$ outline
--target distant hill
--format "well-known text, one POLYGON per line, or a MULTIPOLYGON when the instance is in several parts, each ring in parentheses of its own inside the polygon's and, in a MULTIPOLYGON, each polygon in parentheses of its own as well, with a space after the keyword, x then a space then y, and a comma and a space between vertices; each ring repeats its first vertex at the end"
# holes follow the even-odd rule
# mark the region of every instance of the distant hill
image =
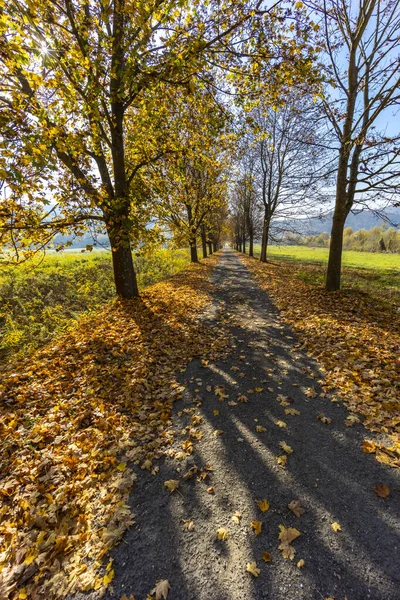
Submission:
MULTIPOLYGON (((400 208, 392 208, 381 212, 383 216, 378 216, 373 212, 368 210, 360 211, 354 211, 349 214, 346 221, 345 227, 349 227, 356 231, 363 229, 368 230, 376 226, 382 225, 385 221, 388 221, 388 226, 400 227, 400 208)), ((291 222, 290 226, 297 231, 306 235, 317 235, 324 232, 330 233, 332 224, 333 211, 322 218, 315 218, 299 220, 291 222)))
POLYGON ((84 248, 88 245, 92 245, 93 247, 110 247, 108 236, 105 234, 99 234, 96 236, 97 240, 97 246, 96 245, 91 234, 87 233, 79 238, 73 238, 73 236, 67 236, 57 235, 54 239, 54 243, 57 245, 64 244, 72 240, 71 248, 84 248))

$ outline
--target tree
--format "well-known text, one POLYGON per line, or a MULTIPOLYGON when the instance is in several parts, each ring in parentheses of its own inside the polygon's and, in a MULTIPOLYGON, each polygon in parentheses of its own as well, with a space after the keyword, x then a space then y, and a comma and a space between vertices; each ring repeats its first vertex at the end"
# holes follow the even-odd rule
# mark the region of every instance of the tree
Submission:
POLYGON ((189 244, 192 262, 198 262, 197 243, 198 234, 202 235, 203 255, 206 254, 205 246, 209 232, 211 215, 224 207, 226 180, 223 164, 226 160, 229 147, 228 129, 230 117, 229 113, 218 104, 212 94, 198 86, 193 88, 189 94, 176 92, 170 110, 170 119, 173 124, 173 132, 171 126, 171 142, 175 150, 165 156, 146 171, 148 185, 153 194, 154 216, 163 223, 169 225, 175 237, 182 243, 189 244))
POLYGON ((56 233, 74 230, 79 234, 87 223, 97 223, 106 228, 110 240, 117 293, 124 297, 136 296, 138 292, 131 251, 132 239, 138 237, 146 219, 146 198, 142 190, 140 170, 156 161, 168 151, 150 108, 159 103, 156 111, 162 111, 163 101, 159 85, 190 87, 198 73, 207 69, 207 57, 223 61, 234 52, 240 54, 241 35, 246 27, 255 28, 268 12, 260 10, 258 2, 237 0, 228 8, 216 2, 151 0, 146 3, 133 3, 128 0, 39 0, 34 3, 21 0, 10 0, 6 8, 0 3, 0 59, 1 177, 7 180, 9 190, 0 211, 2 240, 29 253, 34 244, 43 248, 56 233), (127 134, 127 122, 133 122, 131 138, 127 134))
POLYGON ((400 139, 399 130, 388 136, 382 123, 400 100, 400 76, 398 68, 400 57, 400 1, 364 0, 356 3, 345 0, 339 4, 333 0, 306 3, 323 18, 323 41, 327 62, 327 70, 330 80, 323 96, 322 108, 331 125, 337 144, 336 192, 326 284, 326 290, 333 291, 340 289, 343 234, 346 219, 355 202, 367 204, 371 199, 375 202, 392 200, 400 189, 399 167, 400 150, 398 146, 400 139))

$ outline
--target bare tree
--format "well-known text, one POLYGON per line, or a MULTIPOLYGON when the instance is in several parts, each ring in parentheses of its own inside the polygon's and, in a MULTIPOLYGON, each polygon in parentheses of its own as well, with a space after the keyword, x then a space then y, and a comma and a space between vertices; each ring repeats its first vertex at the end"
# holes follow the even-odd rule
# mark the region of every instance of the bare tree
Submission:
POLYGON ((390 126, 394 131, 387 130, 390 114, 399 105, 400 95, 399 87, 400 81, 400 0, 360 0, 356 2, 349 0, 321 0, 306 3, 315 12, 320 13, 330 82, 323 97, 322 108, 331 125, 336 141, 337 166, 336 181, 336 192, 326 284, 327 290, 334 291, 340 289, 343 234, 346 219, 355 202, 364 205, 373 203, 394 202, 400 190, 400 147, 400 127, 396 132, 393 122, 390 126))
POLYGON ((316 146, 317 126, 314 119, 315 112, 310 105, 309 99, 304 98, 300 102, 298 98, 289 98, 283 109, 259 108, 253 113, 253 133, 252 151, 256 161, 257 185, 263 211, 262 239, 260 260, 266 263, 268 242, 271 231, 271 223, 274 218, 293 220, 297 212, 304 216, 311 207, 315 205, 319 189, 317 183, 320 148, 316 146))

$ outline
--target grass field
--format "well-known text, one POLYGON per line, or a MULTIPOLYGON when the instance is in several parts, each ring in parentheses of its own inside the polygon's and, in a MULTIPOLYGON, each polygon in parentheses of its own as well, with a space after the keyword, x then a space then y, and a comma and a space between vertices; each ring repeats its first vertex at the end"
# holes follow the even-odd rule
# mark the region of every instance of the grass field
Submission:
MULTIPOLYGON (((83 253, 79 251, 65 251, 61 253, 50 253, 41 261, 26 262, 16 267, 0 265, 0 359, 8 358, 12 354, 24 354, 48 341, 54 333, 65 329, 84 312, 95 310, 115 295, 110 251, 103 250, 83 253)), ((150 256, 135 257, 134 261, 140 289, 159 281, 183 269, 190 261, 189 251, 185 249, 176 250, 158 249, 150 256)))
MULTIPOLYGON (((358 289, 380 299, 388 300, 400 306, 400 254, 394 254, 348 251, 343 251, 343 273, 342 284, 343 288, 358 289)), ((313 248, 302 246, 269 246, 268 251, 268 260, 274 261, 291 262, 296 267, 292 275, 312 285, 322 285, 324 281, 329 250, 325 248, 313 248)), ((260 246, 256 245, 254 250, 256 258, 260 253, 260 246)))

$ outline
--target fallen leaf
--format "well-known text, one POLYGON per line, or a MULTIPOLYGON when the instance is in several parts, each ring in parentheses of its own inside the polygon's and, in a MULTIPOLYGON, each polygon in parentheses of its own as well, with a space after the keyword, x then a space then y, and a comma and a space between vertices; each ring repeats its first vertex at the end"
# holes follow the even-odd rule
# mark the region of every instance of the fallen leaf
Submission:
POLYGON ((224 528, 219 528, 216 533, 217 535, 217 539, 225 541, 227 540, 229 536, 229 531, 224 528))
POLYGON ((287 426, 286 422, 285 422, 281 420, 277 420, 276 423, 276 425, 282 428, 286 428, 287 426))
POLYGON ((195 524, 193 520, 183 520, 183 529, 186 531, 193 531, 195 528, 195 524))
POLYGON ((111 581, 113 580, 115 573, 113 569, 104 575, 103 580, 103 584, 106 586, 108 586, 111 581))
POLYGON ((276 460, 278 464, 282 467, 285 467, 287 463, 287 455, 283 455, 276 457, 276 460))
POLYGON ((216 437, 220 436, 224 433, 223 430, 217 429, 218 430, 214 430, 213 435, 216 437))
POLYGON ((268 552, 263 552, 262 556, 262 560, 267 563, 272 561, 272 558, 270 553, 268 552))
POLYGON ((297 567, 300 569, 304 567, 305 563, 304 559, 300 559, 297 563, 297 567))
POLYGON ((247 403, 249 401, 247 396, 242 394, 238 396, 237 400, 238 402, 247 403))
POLYGON ((251 527, 254 531, 256 535, 259 535, 261 533, 262 527, 262 522, 255 520, 254 519, 251 523, 251 527))
POLYGON ((337 522, 333 522, 331 525, 332 529, 336 532, 341 531, 341 527, 339 523, 337 522))
POLYGON ((291 542, 302 534, 295 528, 287 528, 282 525, 279 525, 280 532, 278 537, 280 541, 279 550, 281 550, 283 558, 293 560, 295 553, 295 549, 291 546, 291 542))
POLYGON ((210 494, 214 494, 215 492, 215 488, 212 486, 211 486, 207 488, 207 493, 210 494))
POLYGON ((242 517, 241 513, 238 511, 236 511, 234 515, 232 517, 232 521, 238 525, 239 525, 242 517))
POLYGON ((376 451, 377 446, 376 446, 375 442, 368 440, 364 440, 362 444, 362 448, 365 453, 375 453, 376 451))
POLYGON ((213 412, 214 417, 215 416, 218 416, 219 414, 219 410, 217 409, 216 408, 213 412))
POLYGON ((177 480, 168 480, 164 482, 164 486, 170 491, 170 493, 174 492, 179 486, 179 481, 177 480))
POLYGON ((150 593, 152 595, 156 594, 155 595, 155 600, 166 600, 170 589, 170 586, 168 580, 161 580, 156 583, 156 585, 150 593))
POLYGON ((256 387, 255 390, 255 392, 260 393, 264 390, 263 389, 262 387, 256 387))
POLYGON ((260 425, 257 425, 256 428, 256 432, 266 432, 267 430, 266 428, 260 425))
POLYGON ((193 465, 183 476, 183 479, 186 480, 193 478, 193 476, 197 474, 198 470, 198 469, 197 465, 193 465))
POLYGON ((289 415, 300 415, 300 411, 296 410, 298 409, 290 408, 286 408, 284 412, 289 415))
POLYGON ((254 562, 248 563, 247 562, 246 571, 250 573, 255 577, 257 577, 259 576, 261 571, 257 567, 255 560, 254 562))
POLYGON ((280 447, 288 454, 289 454, 293 453, 293 449, 288 445, 287 445, 285 441, 281 441, 283 442, 280 442, 280 447))
POLYGON ((296 515, 296 517, 300 518, 300 516, 304 513, 304 509, 302 508, 299 500, 294 500, 288 504, 288 508, 296 515))
POLYGON ((378 483, 373 490, 379 497, 383 498, 387 498, 390 494, 390 488, 384 483, 378 483))
POLYGON ((317 419, 321 421, 322 423, 326 424, 330 424, 332 421, 332 419, 327 417, 324 415, 323 414, 319 414, 318 416, 317 414, 317 419))
POLYGON ((265 499, 261 500, 256 501, 257 504, 261 511, 264 512, 269 510, 270 506, 267 500, 265 499))

